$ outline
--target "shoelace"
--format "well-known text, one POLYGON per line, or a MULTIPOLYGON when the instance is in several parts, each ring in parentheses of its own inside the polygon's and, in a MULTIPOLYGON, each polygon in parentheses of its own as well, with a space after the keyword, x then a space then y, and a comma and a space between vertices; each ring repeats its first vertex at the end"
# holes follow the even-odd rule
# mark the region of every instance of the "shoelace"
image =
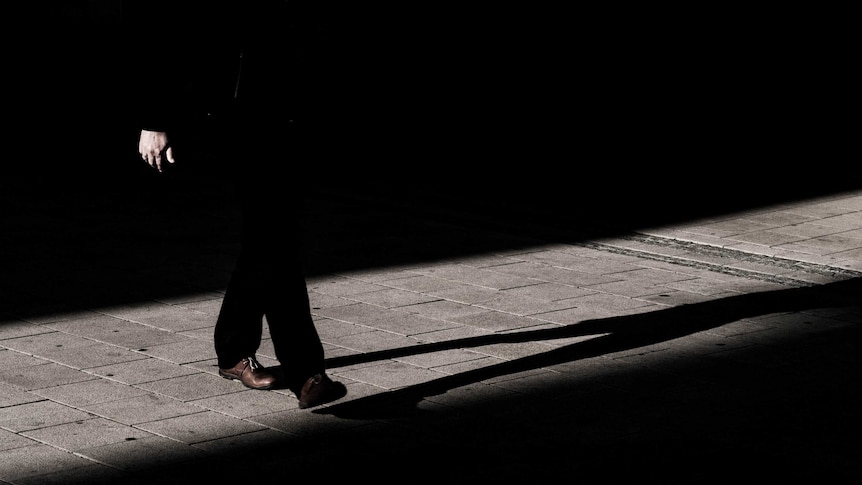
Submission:
POLYGON ((249 366, 252 370, 253 371, 263 367, 256 359, 255 357, 251 356, 247 357, 248 363, 249 361, 249 366))

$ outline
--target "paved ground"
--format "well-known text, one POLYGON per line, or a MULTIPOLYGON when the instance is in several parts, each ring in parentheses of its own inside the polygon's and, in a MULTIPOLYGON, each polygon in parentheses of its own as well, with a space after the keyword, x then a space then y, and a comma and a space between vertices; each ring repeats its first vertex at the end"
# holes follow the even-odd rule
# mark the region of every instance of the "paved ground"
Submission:
MULTIPOLYGON (((775 23, 775 12, 686 23, 651 7, 649 12, 585 7, 572 14, 486 6, 439 11, 400 9, 404 22, 391 22, 390 12, 326 3, 321 13, 332 36, 324 57, 331 70, 326 119, 344 121, 323 132, 334 161, 301 170, 308 187, 308 288, 332 375, 348 384, 349 396, 321 409, 300 410, 287 392, 254 392, 216 376, 211 341, 212 325, 237 251, 237 215, 229 192, 221 181, 125 171, 115 157, 137 143, 125 115, 135 107, 124 70, 118 3, 43 5, 17 16, 19 29, 63 43, 21 42, 9 54, 12 127, 6 145, 20 149, 4 159, 0 199, 0 482, 16 484, 278 482, 294 479, 475 482, 552 478, 584 483, 842 482, 859 479, 860 286, 862 234, 862 183, 848 166, 853 130, 840 114, 851 91, 843 28, 817 33, 816 15, 775 23)), ((272 365, 271 347, 264 344, 259 358, 272 365)))
MULTIPOLYGON (((500 196, 500 192, 392 188, 383 183, 352 191, 336 185, 308 194, 308 289, 331 375, 348 385, 349 396, 328 406, 302 411, 288 391, 253 391, 217 376, 211 341, 212 328, 237 247, 237 215, 229 189, 216 180, 144 178, 107 187, 96 181, 68 188, 23 184, 3 190, 0 331, 0 482, 18 485, 61 483, 201 483, 215 479, 270 484, 309 479, 396 482, 444 479, 453 484, 550 478, 579 483, 698 483, 727 481, 842 483, 862 478, 862 449, 859 442, 862 322, 862 184, 758 198, 725 188, 723 202, 703 205, 697 190, 678 190, 665 199, 646 192, 594 191, 583 197, 539 190, 500 196)), ((263 364, 276 364, 267 341, 258 353, 263 364)))

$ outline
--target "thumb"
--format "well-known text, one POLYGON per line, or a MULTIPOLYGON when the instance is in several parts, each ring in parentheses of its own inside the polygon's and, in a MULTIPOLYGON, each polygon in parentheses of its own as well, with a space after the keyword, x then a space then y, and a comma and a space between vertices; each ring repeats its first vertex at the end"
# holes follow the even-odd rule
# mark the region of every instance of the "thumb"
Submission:
POLYGON ((168 162, 172 164, 175 163, 175 159, 173 153, 172 147, 168 147, 165 152, 165 156, 168 162))

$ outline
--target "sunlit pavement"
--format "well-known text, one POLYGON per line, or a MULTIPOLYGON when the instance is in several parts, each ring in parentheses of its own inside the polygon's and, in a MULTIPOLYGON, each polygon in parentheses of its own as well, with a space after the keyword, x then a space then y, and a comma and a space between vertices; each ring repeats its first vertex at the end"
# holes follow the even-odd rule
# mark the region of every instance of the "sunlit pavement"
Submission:
MULTIPOLYGON (((862 190, 844 191, 620 230, 611 223, 560 227, 528 214, 515 225, 501 206, 496 218, 447 208, 435 211, 391 198, 322 191, 308 199, 308 291, 331 377, 346 383, 349 395, 329 405, 302 411, 288 390, 253 391, 218 376, 210 335, 237 249, 238 219, 229 189, 182 181, 143 195, 114 188, 80 197, 27 191, 5 196, 0 321, 0 481, 11 484, 86 483, 199 483, 214 479, 273 484, 312 479, 394 482, 440 479, 455 483, 554 478, 576 483, 699 483, 733 480, 772 483, 790 479, 835 483, 862 478, 859 426, 862 325, 862 190)), ((263 365, 276 365, 268 339, 258 353, 263 365)))

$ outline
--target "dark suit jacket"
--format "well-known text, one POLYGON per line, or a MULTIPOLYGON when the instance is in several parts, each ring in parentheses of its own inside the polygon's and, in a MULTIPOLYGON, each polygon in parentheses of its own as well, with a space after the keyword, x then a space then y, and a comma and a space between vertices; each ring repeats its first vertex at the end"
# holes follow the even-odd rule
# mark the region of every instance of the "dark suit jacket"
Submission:
POLYGON ((319 45, 313 37, 316 33, 306 12, 286 1, 217 1, 185 0, 181 2, 166 0, 124 0, 125 31, 131 49, 127 64, 140 128, 160 131, 177 129, 208 114, 222 114, 235 108, 238 103, 273 122, 286 118, 301 118, 314 102, 311 79, 315 76, 313 46, 319 45))

